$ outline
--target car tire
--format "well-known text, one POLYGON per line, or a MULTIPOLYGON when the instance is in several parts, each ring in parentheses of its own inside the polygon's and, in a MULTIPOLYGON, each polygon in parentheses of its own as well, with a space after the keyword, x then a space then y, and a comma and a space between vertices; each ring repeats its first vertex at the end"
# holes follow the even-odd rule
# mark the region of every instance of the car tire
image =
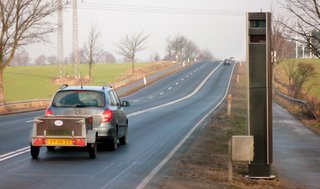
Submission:
POLYGON ((55 146, 47 146, 47 151, 52 152, 56 151, 55 150, 55 146))
POLYGON ((119 140, 119 141, 121 145, 125 145, 128 144, 128 130, 127 128, 125 135, 126 136, 121 137, 119 140))
POLYGON ((30 148, 31 152, 31 155, 33 159, 38 159, 38 158, 40 151, 40 147, 38 146, 32 146, 32 144, 30 148))
POLYGON ((114 151, 116 151, 118 146, 118 140, 117 135, 115 132, 108 144, 108 146, 109 150, 114 151))
POLYGON ((96 143, 88 144, 87 149, 88 147, 89 158, 91 159, 95 159, 96 158, 97 150, 97 143, 95 142, 96 143))

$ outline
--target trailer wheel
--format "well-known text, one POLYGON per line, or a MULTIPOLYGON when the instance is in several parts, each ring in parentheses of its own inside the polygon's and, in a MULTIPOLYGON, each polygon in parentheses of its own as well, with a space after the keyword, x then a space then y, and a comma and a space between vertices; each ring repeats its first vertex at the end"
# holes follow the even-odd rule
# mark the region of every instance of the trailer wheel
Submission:
POLYGON ((96 158, 97 150, 97 142, 89 144, 88 143, 87 149, 88 147, 89 158, 91 159, 95 159, 96 158))
POLYGON ((31 150, 31 155, 33 159, 38 159, 38 158, 40 151, 40 147, 38 146, 32 146, 32 144, 30 148, 31 150))

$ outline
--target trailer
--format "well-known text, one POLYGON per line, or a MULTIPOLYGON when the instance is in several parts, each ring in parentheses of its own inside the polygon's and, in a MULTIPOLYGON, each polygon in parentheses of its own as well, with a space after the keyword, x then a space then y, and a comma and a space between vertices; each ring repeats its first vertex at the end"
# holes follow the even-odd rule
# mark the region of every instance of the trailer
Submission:
POLYGON ((41 117, 35 117, 33 127, 30 133, 30 143, 31 155, 33 159, 38 159, 41 147, 47 147, 48 151, 54 151, 55 147, 76 147, 87 148, 88 154, 91 159, 95 159, 97 151, 97 132, 93 128, 93 120, 92 116, 45 116, 41 117))

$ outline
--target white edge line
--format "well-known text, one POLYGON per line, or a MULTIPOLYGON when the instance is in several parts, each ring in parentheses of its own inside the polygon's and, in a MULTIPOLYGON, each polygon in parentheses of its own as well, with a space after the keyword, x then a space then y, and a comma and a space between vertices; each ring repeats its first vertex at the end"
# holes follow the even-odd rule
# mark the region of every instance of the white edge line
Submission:
POLYGON ((227 95, 229 90, 230 85, 234 70, 235 64, 234 64, 229 80, 227 88, 225 94, 218 104, 199 121, 187 134, 175 147, 157 166, 152 170, 136 188, 137 189, 143 189, 150 181, 163 167, 179 149, 199 126, 213 111, 215 111, 218 106, 223 102, 227 95))
POLYGON ((30 151, 30 149, 28 149, 24 151, 19 151, 21 152, 17 153, 14 154, 0 159, 0 163, 1 162, 5 160, 15 157, 22 154, 26 153, 30 151))
POLYGON ((15 151, 4 154, 0 156, 0 160, 1 159, 4 157, 9 156, 13 154, 18 153, 21 151, 23 151, 29 149, 30 149, 29 145, 28 147, 25 147, 15 151))
POLYGON ((189 98, 195 95, 203 86, 209 79, 214 73, 222 64, 221 62, 217 67, 213 69, 209 75, 200 83, 194 91, 189 94, 188 95, 176 100, 174 100, 170 102, 160 105, 156 106, 146 109, 142 110, 132 113, 128 114, 127 117, 130 118, 147 112, 158 109, 174 104, 180 102, 189 98))
POLYGON ((135 162, 132 164, 124 170, 117 176, 109 182, 102 187, 101 189, 103 189, 110 185, 111 184, 115 181, 128 170, 136 164, 138 163, 136 162, 135 162))

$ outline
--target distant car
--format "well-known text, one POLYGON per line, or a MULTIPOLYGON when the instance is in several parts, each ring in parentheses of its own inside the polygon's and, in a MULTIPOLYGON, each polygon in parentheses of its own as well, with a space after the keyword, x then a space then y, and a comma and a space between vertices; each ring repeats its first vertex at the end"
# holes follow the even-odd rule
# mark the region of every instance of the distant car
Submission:
POLYGON ((228 59, 225 59, 223 62, 224 65, 231 65, 232 60, 228 59))
POLYGON ((118 146, 118 141, 122 144, 127 144, 128 140, 128 119, 124 110, 123 107, 129 107, 130 103, 127 101, 121 101, 116 93, 111 86, 73 86, 63 85, 56 93, 50 105, 47 109, 45 113, 46 116, 58 115, 67 116, 67 115, 74 116, 92 116, 93 128, 98 134, 98 141, 107 147, 112 150, 116 150, 118 146))

